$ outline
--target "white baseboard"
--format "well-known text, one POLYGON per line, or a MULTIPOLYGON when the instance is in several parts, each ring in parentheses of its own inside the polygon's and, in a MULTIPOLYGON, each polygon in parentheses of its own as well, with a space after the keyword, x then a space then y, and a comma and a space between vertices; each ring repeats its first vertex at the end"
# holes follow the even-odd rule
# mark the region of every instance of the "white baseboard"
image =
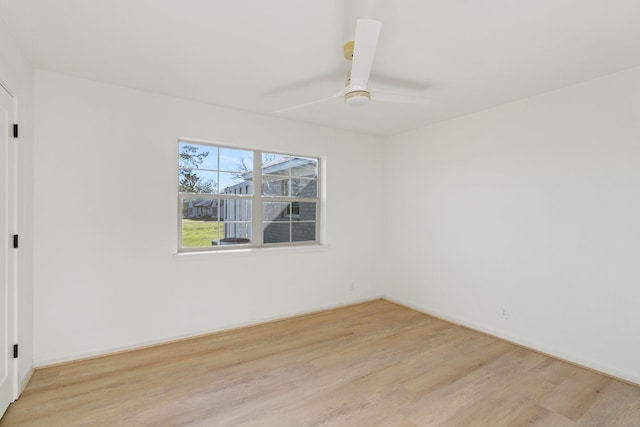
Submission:
POLYGON ((35 371, 34 367, 31 367, 29 370, 25 371, 25 372, 22 377, 23 378, 19 378, 18 389, 19 387, 19 395, 21 395, 23 391, 24 391, 28 384, 35 371))

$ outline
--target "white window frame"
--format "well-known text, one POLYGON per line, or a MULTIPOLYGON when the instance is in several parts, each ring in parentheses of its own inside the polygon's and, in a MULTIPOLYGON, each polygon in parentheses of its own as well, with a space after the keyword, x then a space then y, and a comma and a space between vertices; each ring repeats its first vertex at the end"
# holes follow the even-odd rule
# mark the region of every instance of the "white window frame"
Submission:
MULTIPOLYGON (((253 195, 233 194, 183 193, 179 191, 179 185, 177 184, 178 201, 177 205, 178 239, 178 253, 208 252, 229 251, 247 249, 320 245, 322 191, 321 186, 323 181, 322 172, 321 158, 315 156, 281 152, 270 150, 262 150, 222 144, 214 142, 188 138, 178 138, 178 148, 181 143, 210 146, 214 148, 224 148, 251 151, 253 155, 253 195), (191 198, 222 200, 250 200, 252 205, 251 228, 252 238, 250 243, 229 245, 215 245, 203 247, 182 247, 182 209, 184 200, 191 198), (288 196, 262 196, 262 153, 313 159, 317 161, 317 178, 316 182, 317 188, 315 198, 288 196), (294 242, 264 243, 264 224, 270 221, 264 221, 263 207, 265 201, 274 202, 308 202, 315 203, 315 240, 294 242)), ((178 164, 176 170, 179 174, 179 162, 175 162, 178 164)), ((295 217, 286 216, 290 219, 295 219, 295 217)), ((290 240, 292 235, 290 230, 290 240)))

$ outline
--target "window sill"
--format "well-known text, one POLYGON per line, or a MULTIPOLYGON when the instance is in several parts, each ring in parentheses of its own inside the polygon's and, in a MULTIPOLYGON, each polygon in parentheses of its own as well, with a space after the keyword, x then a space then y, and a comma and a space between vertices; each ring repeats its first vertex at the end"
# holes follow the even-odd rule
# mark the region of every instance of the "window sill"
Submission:
POLYGON ((244 256, 248 255, 253 256, 277 254, 291 254, 298 253, 323 252, 327 250, 329 246, 325 244, 311 244, 307 245, 284 246, 270 247, 256 247, 238 248, 219 250, 208 250, 188 252, 177 252, 173 254, 174 259, 179 260, 192 260, 214 256, 244 256))

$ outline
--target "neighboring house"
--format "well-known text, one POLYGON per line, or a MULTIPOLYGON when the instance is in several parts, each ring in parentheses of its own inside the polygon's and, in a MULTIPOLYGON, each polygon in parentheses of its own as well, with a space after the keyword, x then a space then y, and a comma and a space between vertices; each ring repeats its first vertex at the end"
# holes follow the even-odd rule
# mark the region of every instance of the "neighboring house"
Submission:
POLYGON ((188 201, 186 217, 190 219, 224 219, 224 209, 219 209, 218 204, 218 200, 206 199, 192 199, 188 201), (222 216, 218 216, 219 212, 222 216))
MULTIPOLYGON (((223 213, 225 222, 224 225, 224 240, 228 242, 235 239, 235 243, 245 243, 251 241, 252 236, 251 225, 252 211, 251 204, 245 200, 228 200, 224 200, 223 213), (236 239, 247 239, 245 241, 236 239)), ((244 180, 237 184, 227 187, 222 191, 226 194, 253 194, 253 182, 250 180, 253 173, 249 172, 243 175, 244 180)), ((215 243, 224 245, 224 241, 215 243)))
MULTIPOLYGON (((292 196, 313 198, 317 198, 317 162, 312 159, 293 157, 291 158, 281 158, 264 165, 262 170, 263 194, 267 196, 282 197, 292 196)), ((265 201, 265 222, 264 241, 270 243, 289 241, 290 230, 289 223, 295 221, 314 221, 300 226, 296 236, 297 240, 315 240, 315 204, 309 203, 273 201, 265 201)), ((251 240, 251 205, 242 200, 227 200, 224 207, 225 229, 225 239, 234 239, 243 238, 251 240)), ((225 194, 253 194, 253 187, 252 172, 243 175, 244 181, 224 189, 225 194)))

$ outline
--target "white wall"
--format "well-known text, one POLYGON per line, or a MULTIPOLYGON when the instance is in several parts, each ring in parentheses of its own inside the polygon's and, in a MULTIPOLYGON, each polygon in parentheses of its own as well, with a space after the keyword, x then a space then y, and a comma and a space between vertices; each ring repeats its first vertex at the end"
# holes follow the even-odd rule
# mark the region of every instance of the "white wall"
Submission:
POLYGON ((33 69, 22 57, 17 46, 0 21, 0 81, 10 89, 17 101, 18 108, 17 117, 20 128, 20 137, 18 142, 17 179, 18 200, 17 205, 17 230, 20 236, 20 245, 18 256, 18 341, 20 348, 20 353, 18 361, 18 379, 20 389, 24 384, 33 369, 33 173, 33 137, 33 88, 34 84, 33 69))
POLYGON ((380 296, 382 282, 375 267, 379 244, 378 217, 361 213, 377 213, 382 205, 376 190, 381 187, 382 142, 375 138, 241 112, 75 78, 49 72, 36 71, 37 131, 35 201, 36 256, 35 277, 35 363, 41 365, 264 320, 380 296), (326 165, 326 247, 309 249, 258 250, 248 253, 223 253, 199 255, 177 255, 177 138, 190 137, 241 146, 323 157, 326 165))
POLYGON ((381 293, 393 300, 635 382, 640 383, 640 343, 635 330, 640 321, 640 271, 637 267, 640 251, 640 166, 640 69, 634 69, 390 138, 386 143, 375 138, 225 109, 46 72, 36 72, 36 168, 35 362, 41 365, 376 297, 381 293), (322 156, 327 164, 326 247, 308 250, 256 251, 245 253, 176 256, 176 147, 178 137, 193 137, 235 145, 322 156), (386 221, 393 233, 375 232, 386 221), (510 311, 507 321, 499 316, 501 306, 510 311), (382 201, 380 189, 394 196, 382 201))
POLYGON ((635 382, 640 384, 640 308, 640 67, 394 137, 387 143, 387 191, 402 208, 391 211, 402 225, 392 237, 387 255, 391 274, 386 278, 385 296, 414 307, 635 382), (511 317, 504 321, 499 315, 501 306, 508 309, 511 317))

